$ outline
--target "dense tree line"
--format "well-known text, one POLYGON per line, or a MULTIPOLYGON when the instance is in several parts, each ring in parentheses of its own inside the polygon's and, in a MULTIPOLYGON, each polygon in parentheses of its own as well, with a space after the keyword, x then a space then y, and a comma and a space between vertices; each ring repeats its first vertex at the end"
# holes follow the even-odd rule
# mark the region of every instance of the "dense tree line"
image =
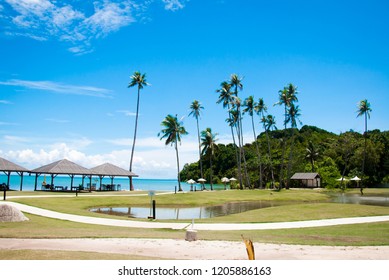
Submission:
MULTIPOLYGON (((266 155, 268 151, 268 144, 265 132, 261 133, 254 142, 243 146, 246 159, 249 179, 251 188, 259 188, 261 184, 259 168, 262 164, 263 187, 271 187, 272 177, 271 169, 280 170, 281 164, 285 166, 291 166, 290 176, 297 172, 318 172, 322 178, 322 187, 335 187, 339 185, 338 179, 343 175, 347 177, 361 176, 365 186, 375 186, 381 183, 389 183, 389 131, 372 130, 362 134, 351 131, 337 135, 313 126, 304 125, 301 129, 291 128, 280 130, 268 131, 268 138, 270 142, 272 158, 262 156, 260 164, 257 154, 257 147, 262 155, 266 155), (288 155, 291 151, 293 146, 293 157, 286 157, 282 163, 282 154, 288 155), (363 167, 365 175, 361 174, 363 167)), ((218 144, 213 155, 212 167, 213 183, 221 183, 221 177, 238 177, 238 168, 235 153, 237 146, 233 144, 218 144)), ((181 172, 181 177, 183 181, 193 178, 200 178, 199 161, 190 164, 186 164, 181 172)), ((203 170, 205 179, 209 182, 211 173, 209 160, 202 155, 203 170)), ((279 186, 280 177, 278 172, 274 172, 276 187, 279 186)), ((296 182, 290 181, 286 187, 293 187, 296 182)))

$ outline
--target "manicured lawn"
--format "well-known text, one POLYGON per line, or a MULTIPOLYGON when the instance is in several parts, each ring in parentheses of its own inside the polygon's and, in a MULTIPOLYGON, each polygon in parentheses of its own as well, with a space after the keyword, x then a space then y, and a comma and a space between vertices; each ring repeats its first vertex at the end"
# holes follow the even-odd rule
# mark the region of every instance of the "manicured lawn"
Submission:
MULTIPOLYGON (((186 193, 163 195, 155 197, 158 205, 180 205, 185 206, 221 204, 232 201, 252 201, 256 200, 271 201, 279 201, 291 203, 286 205, 249 211, 244 213, 198 221, 215 223, 223 222, 236 223, 289 221, 377 215, 389 215, 389 207, 328 203, 329 196, 324 191, 304 190, 284 190, 280 192, 275 192, 264 190, 252 190, 248 191, 226 191, 186 193)), ((313 228, 277 230, 235 231, 202 231, 198 234, 200 239, 209 240, 230 240, 241 241, 241 233, 257 242, 296 244, 327 245, 389 245, 389 222, 313 228)), ((18 223, 0 223, 0 238, 7 238, 122 238, 172 238, 183 239, 185 235, 184 230, 125 228, 83 224, 53 219, 26 214, 30 221, 18 223)), ((105 217, 111 217, 103 214, 91 213, 87 210, 92 207, 99 206, 149 205, 150 198, 146 196, 127 196, 123 195, 107 196, 98 195, 88 196, 82 194, 76 197, 32 198, 16 198, 11 200, 31 205, 66 213, 105 217)), ((366 195, 377 193, 385 196, 389 192, 369 190, 365 190, 366 195)))

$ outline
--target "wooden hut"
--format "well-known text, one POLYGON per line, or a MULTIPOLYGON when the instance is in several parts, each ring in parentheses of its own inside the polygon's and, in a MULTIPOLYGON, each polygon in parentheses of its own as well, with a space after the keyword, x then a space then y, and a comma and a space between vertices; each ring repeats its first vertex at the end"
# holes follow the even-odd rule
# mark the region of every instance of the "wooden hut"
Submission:
POLYGON ((306 187, 317 188, 321 186, 321 178, 319 174, 317 173, 295 173, 291 178, 291 180, 299 180, 304 187, 306 187))

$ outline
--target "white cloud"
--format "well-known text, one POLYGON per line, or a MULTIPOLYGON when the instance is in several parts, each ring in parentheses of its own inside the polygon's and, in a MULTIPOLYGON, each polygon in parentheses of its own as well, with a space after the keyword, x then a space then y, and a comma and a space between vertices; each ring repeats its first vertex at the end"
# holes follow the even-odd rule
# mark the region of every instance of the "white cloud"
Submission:
POLYGON ((87 53, 91 51, 90 44, 90 40, 102 37, 123 27, 135 22, 132 13, 136 6, 129 0, 124 1, 112 0, 97 1, 93 2, 93 14, 87 15, 87 11, 81 11, 64 1, 34 0, 5 0, 16 15, 12 16, 8 16, 8 22, 13 22, 13 27, 12 31, 7 31, 6 35, 23 36, 38 40, 46 40, 54 37, 61 41, 65 41, 74 44, 68 50, 74 53, 87 53))
POLYGON ((24 80, 12 79, 4 82, 0 81, 0 85, 15 86, 27 88, 31 89, 35 89, 47 91, 64 94, 69 94, 90 96, 99 97, 111 97, 111 91, 106 89, 90 86, 78 86, 66 84, 50 81, 30 81, 24 80))
POLYGON ((162 0, 162 1, 165 5, 165 9, 167 10, 174 11, 182 9, 185 7, 185 2, 190 1, 188 0, 162 0))
POLYGON ((0 100, 0 104, 11 104, 13 103, 7 100, 0 100))
POLYGON ((50 118, 46 118, 48 119, 44 119, 47 121, 57 123, 67 123, 71 122, 68 120, 58 119, 50 118))
POLYGON ((104 3, 95 2, 95 13, 90 17, 85 19, 83 23, 87 29, 93 32, 96 37, 104 36, 121 28, 135 22, 135 20, 131 15, 132 6, 130 2, 123 1, 122 3, 113 3, 108 1, 104 1, 104 3))
POLYGON ((128 116, 132 117, 137 115, 135 114, 137 113, 126 110, 119 110, 116 112, 124 114, 126 116, 128 116))
MULTIPOLYGON (((35 40, 43 41, 55 39, 61 41, 66 42, 71 45, 67 50, 75 54, 85 54, 93 51, 91 42, 96 39, 102 38, 113 32, 115 32, 124 27, 128 26, 137 21, 144 21, 145 13, 149 7, 154 1, 146 0, 134 2, 136 0, 106 0, 84 1, 46 0, 5 0, 6 4, 0 5, 0 19, 3 19, 0 24, 6 26, 4 34, 11 36, 22 36, 31 38, 35 40), (81 1, 81 5, 76 3, 81 1)), ((190 0, 162 0, 165 10, 175 11, 185 8, 185 3, 190 0)))
MULTIPOLYGON (((18 150, 0 151, 0 155, 27 168, 33 169, 46 164, 65 158, 83 166, 90 168, 108 162, 119 166, 128 170, 130 160, 132 139, 129 143, 131 143, 128 147, 115 149, 115 147, 110 151, 105 153, 91 152, 89 146, 93 143, 89 139, 83 138, 59 142, 47 145, 43 148, 34 149, 30 148, 22 148, 30 145, 31 141, 20 137, 9 136, 9 141, 14 140, 19 142, 18 150), (88 147, 89 152, 85 154, 84 149, 88 147)), ((142 178, 176 178, 177 172, 175 148, 170 146, 165 146, 163 141, 161 141, 157 138, 141 138, 137 140, 138 145, 136 146, 133 165, 133 172, 137 174, 142 178)), ((190 163, 196 161, 198 156, 197 147, 197 143, 188 138, 188 141, 183 141, 179 147, 180 167, 182 168, 185 163, 190 163)))

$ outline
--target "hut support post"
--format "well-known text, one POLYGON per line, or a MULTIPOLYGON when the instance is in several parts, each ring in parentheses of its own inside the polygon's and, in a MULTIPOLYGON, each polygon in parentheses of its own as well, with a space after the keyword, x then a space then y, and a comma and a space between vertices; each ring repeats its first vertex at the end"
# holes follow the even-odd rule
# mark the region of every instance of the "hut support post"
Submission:
POLYGON ((39 174, 37 172, 35 175, 35 182, 34 191, 38 190, 37 189, 37 183, 39 174))
POLYGON ((23 176, 24 172, 17 172, 20 177, 21 177, 20 186, 20 191, 22 191, 23 181, 24 177, 23 176))

